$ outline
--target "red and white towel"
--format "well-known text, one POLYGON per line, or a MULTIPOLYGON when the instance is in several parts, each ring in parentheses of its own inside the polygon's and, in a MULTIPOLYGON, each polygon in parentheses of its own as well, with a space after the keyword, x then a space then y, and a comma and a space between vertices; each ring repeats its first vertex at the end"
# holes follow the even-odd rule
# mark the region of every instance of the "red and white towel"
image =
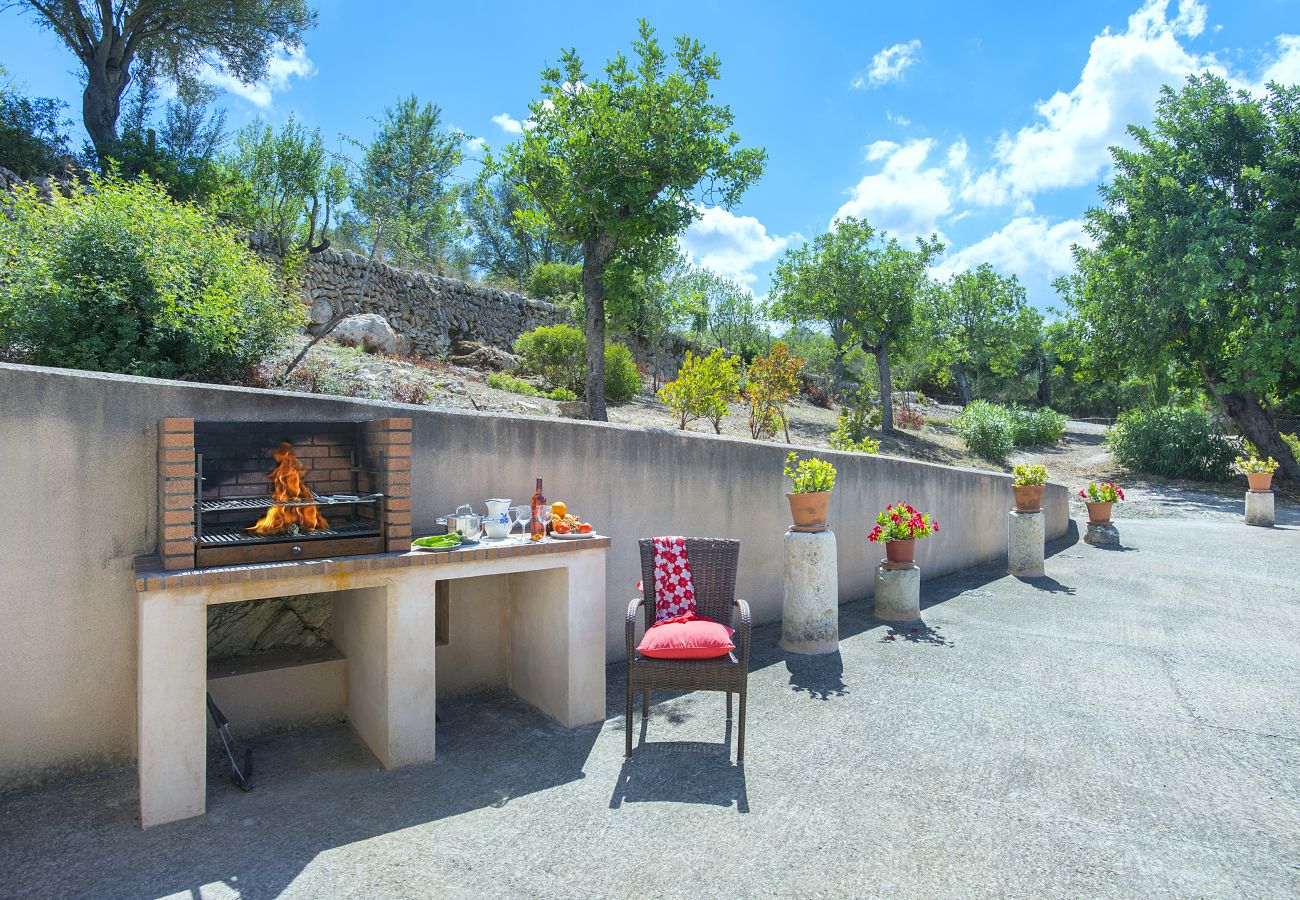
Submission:
POLYGON ((683 617, 695 618, 697 610, 695 591, 684 536, 667 536, 653 538, 654 557, 655 625, 671 620, 679 620, 683 617))

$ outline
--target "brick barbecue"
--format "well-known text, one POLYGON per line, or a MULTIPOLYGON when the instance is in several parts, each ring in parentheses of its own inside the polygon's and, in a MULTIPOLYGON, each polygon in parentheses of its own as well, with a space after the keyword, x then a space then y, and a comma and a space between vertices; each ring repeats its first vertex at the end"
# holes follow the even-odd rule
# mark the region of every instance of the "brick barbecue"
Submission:
POLYGON ((394 417, 370 421, 290 422, 236 422, 167 418, 159 421, 159 554, 164 571, 242 564, 406 551, 411 537, 411 419, 394 417))

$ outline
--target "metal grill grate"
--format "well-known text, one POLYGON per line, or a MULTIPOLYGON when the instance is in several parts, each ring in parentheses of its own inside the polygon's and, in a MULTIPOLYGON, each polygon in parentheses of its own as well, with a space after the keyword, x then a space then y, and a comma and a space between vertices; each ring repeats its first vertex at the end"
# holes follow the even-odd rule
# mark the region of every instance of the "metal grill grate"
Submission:
POLYGON ((245 497, 228 497, 199 501, 198 508, 204 513, 231 511, 268 509, 273 506, 290 507, 374 504, 383 498, 383 494, 348 494, 318 495, 313 492, 314 500, 281 502, 268 495, 245 497))
POLYGON ((244 527, 238 525, 218 526, 211 528, 205 528, 199 540, 200 545, 229 545, 247 543, 262 543, 274 541, 297 541, 327 538, 356 537, 380 534, 377 522, 362 520, 353 520, 333 525, 328 528, 292 534, 262 536, 248 533, 244 527))

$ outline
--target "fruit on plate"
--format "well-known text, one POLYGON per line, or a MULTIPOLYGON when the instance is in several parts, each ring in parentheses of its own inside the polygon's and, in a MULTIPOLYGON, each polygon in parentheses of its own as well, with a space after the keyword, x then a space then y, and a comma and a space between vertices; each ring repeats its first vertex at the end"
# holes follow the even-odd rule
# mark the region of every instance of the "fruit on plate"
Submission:
POLYGON ((552 516, 554 520, 563 520, 567 515, 568 510, 566 502, 560 501, 556 501, 551 504, 552 516))
POLYGON ((589 523, 584 522, 574 515, 566 513, 562 517, 552 516, 552 526, 555 534, 589 534, 593 532, 593 526, 589 523))
POLYGON ((554 525, 554 532, 560 534, 567 534, 570 530, 569 525, 564 521, 562 520, 554 525))
POLYGON ((580 524, 578 529, 580 533, 585 534, 589 534, 593 532, 593 528, 591 524, 587 523, 580 524))

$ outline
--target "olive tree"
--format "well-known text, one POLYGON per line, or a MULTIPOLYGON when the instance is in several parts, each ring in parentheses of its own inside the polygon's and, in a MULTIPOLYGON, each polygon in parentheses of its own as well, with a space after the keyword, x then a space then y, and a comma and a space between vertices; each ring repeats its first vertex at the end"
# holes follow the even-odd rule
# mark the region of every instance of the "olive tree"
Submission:
POLYGON ((12 0, 0 3, 0 10, 12 8, 26 9, 65 44, 83 65, 85 78, 82 108, 84 124, 102 162, 111 155, 118 138, 117 125, 123 95, 131 81, 133 65, 144 58, 181 86, 183 92, 195 85, 204 66, 215 62, 246 84, 264 76, 269 60, 278 45, 292 49, 301 46, 303 33, 313 25, 316 17, 304 0, 71 0, 12 0))
POLYGON ((763 171, 766 155, 761 149, 741 148, 729 107, 715 102, 711 86, 719 77, 720 61, 696 40, 679 36, 670 58, 644 19, 633 47, 635 60, 618 53, 604 68, 604 78, 593 78, 574 49, 564 52, 561 66, 543 70, 542 98, 530 105, 531 119, 519 140, 505 150, 502 166, 527 202, 519 214, 550 230, 556 237, 577 242, 582 249, 587 368, 586 381, 589 418, 605 421, 604 372, 606 269, 617 257, 635 263, 641 253, 654 253, 664 240, 680 234, 699 214, 700 202, 732 206, 763 171))

